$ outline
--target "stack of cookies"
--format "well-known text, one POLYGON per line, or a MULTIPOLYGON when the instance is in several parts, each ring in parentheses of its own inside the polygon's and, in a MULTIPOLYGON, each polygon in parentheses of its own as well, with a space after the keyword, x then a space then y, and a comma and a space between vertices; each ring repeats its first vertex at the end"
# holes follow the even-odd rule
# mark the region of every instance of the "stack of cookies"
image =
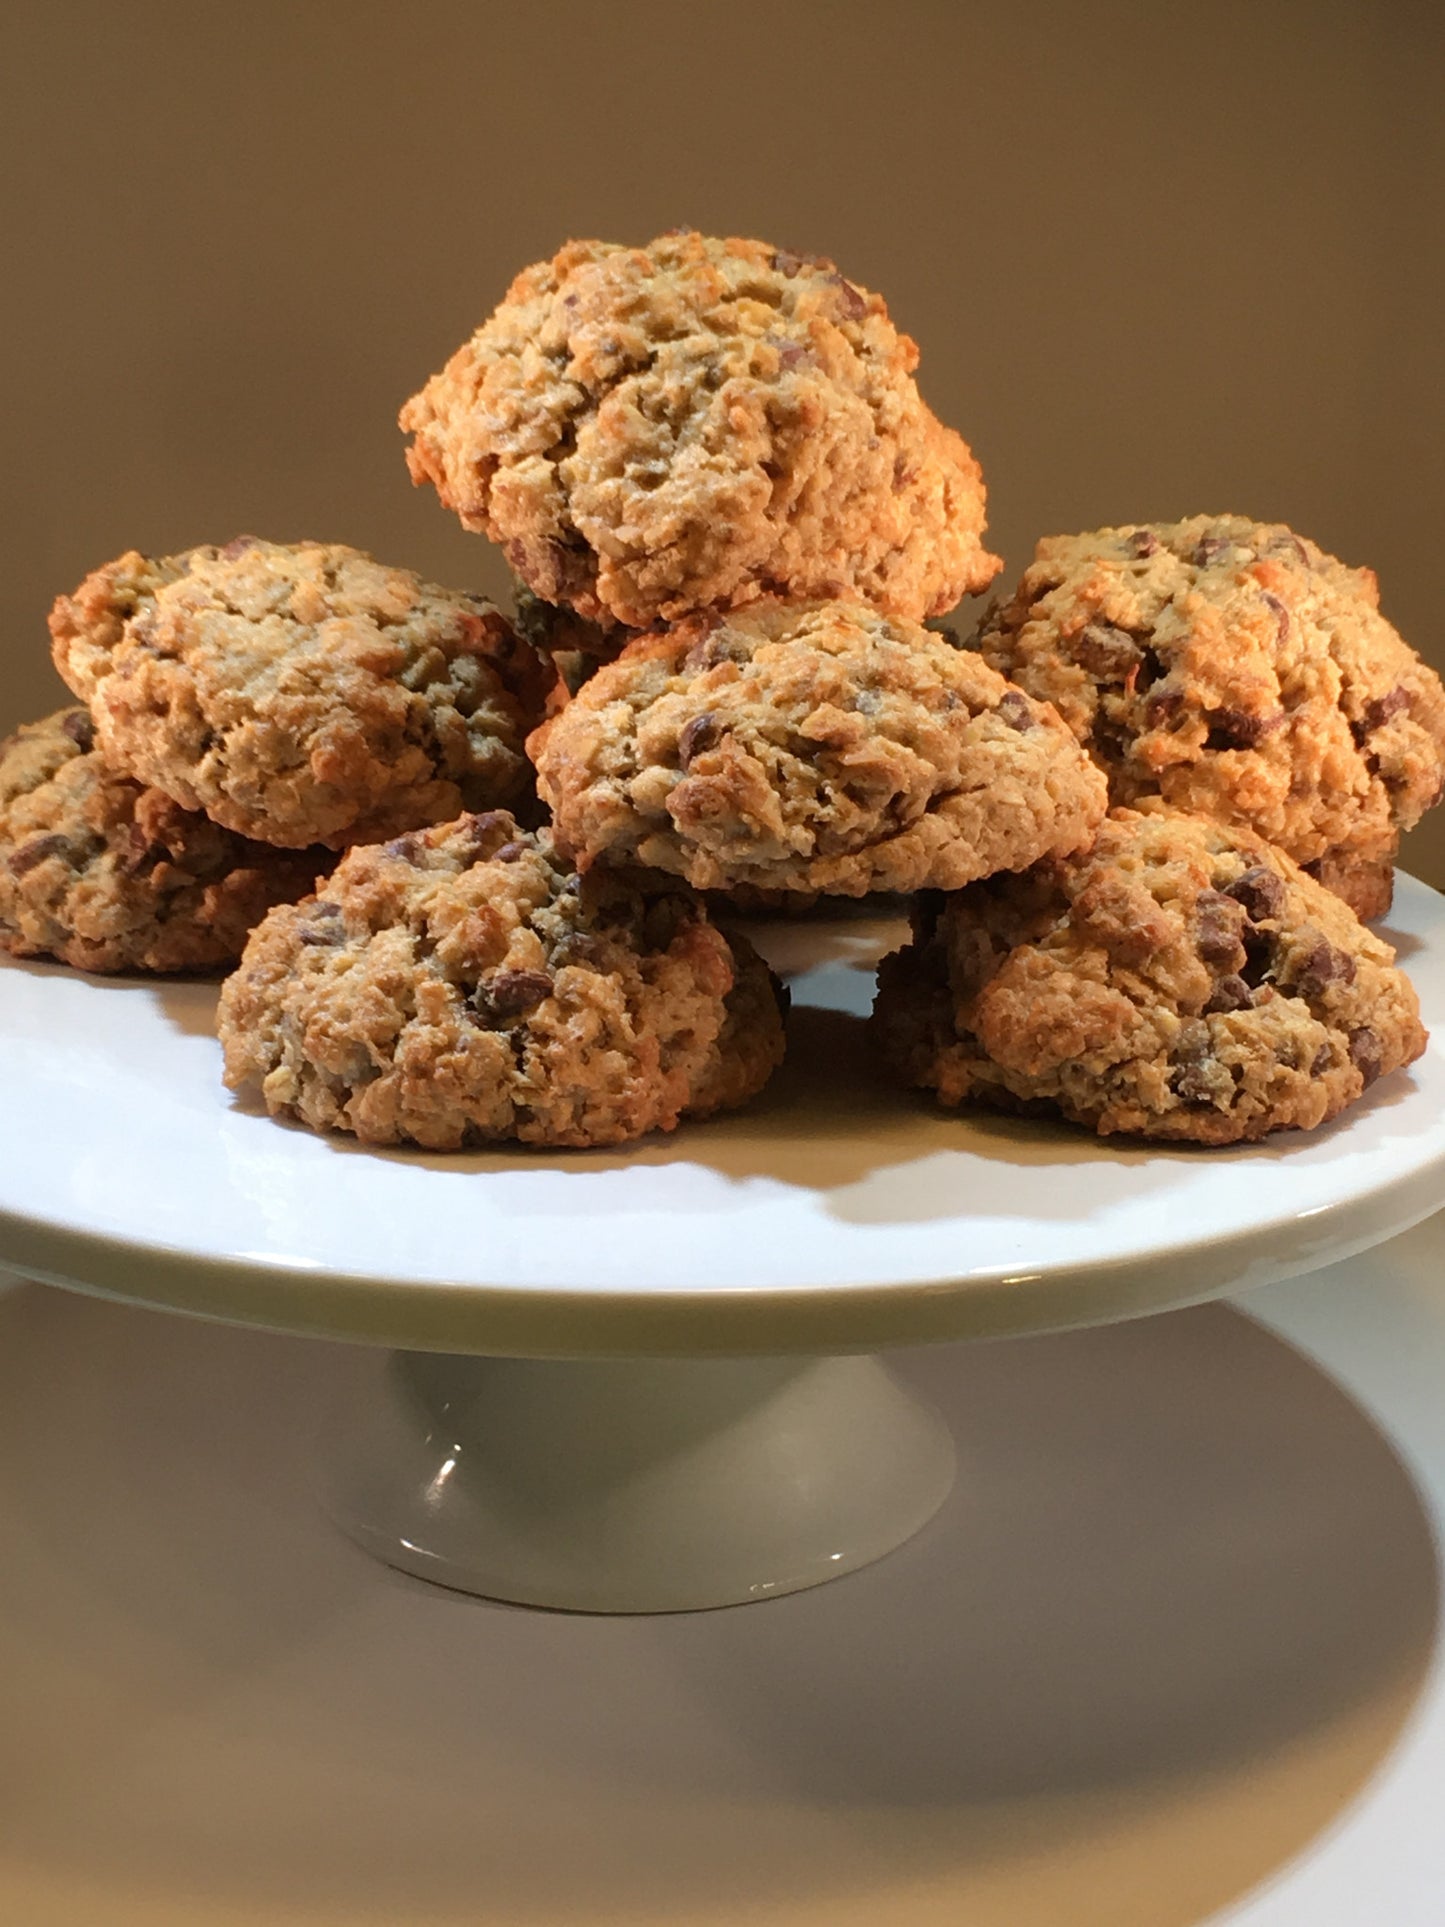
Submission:
POLYGON ((1108 780, 1112 814, 1085 853, 918 906, 914 943, 882 969, 874 1028, 901 1075, 943 1098, 1062 1116, 1096 1130, 1219 1144, 1324 1122, 1425 1047, 1416 998, 1391 949, 1361 923, 1389 909, 1399 835, 1440 799, 1445 776, 1445 691, 1381 615, 1373 573, 1346 567, 1288 529, 1229 516, 1045 539, 1012 596, 988 608, 971 645, 1040 700, 1051 701, 1108 780))
POLYGON ((374 1142, 608 1144, 747 1100, 782 1058, 779 989, 727 917, 739 905, 791 906, 887 890, 916 897, 915 942, 884 966, 874 1031, 894 1069, 943 1098, 1046 1111, 1101 1131, 1225 1143, 1327 1118, 1424 1047, 1413 991, 1360 919, 1387 908, 1395 847, 1445 778, 1445 698, 1436 679, 1379 615, 1373 583, 1284 529, 1213 517, 1052 540, 969 641, 932 622, 992 582, 979 464, 917 392, 917 350, 874 296, 819 258, 679 230, 640 250, 578 242, 517 278, 502 305, 402 411, 412 477, 502 549, 518 581, 517 619, 343 548, 242 541, 160 560, 123 556, 55 606, 55 660, 85 707, 21 734, 0 758, 0 943, 95 968, 194 968, 226 962, 261 917, 220 1005, 228 1083, 258 1086, 271 1110, 374 1142))
POLYGON ((611 1143, 746 1099, 782 1058, 782 1013, 775 985, 744 939, 724 936, 689 891, 665 879, 582 881, 542 829, 524 740, 543 715, 550 674, 504 616, 481 597, 445 589, 336 544, 283 545, 246 537, 167 558, 126 554, 59 599, 50 617, 55 664, 83 705, 23 730, 0 750, 0 945, 96 971, 217 969, 247 959, 223 993, 222 1028, 232 1082, 259 1081, 272 1108, 379 1142, 410 1141, 445 1149, 482 1136, 565 1144, 611 1143))
POLYGON ((95 972, 206 970, 231 966, 268 909, 307 894, 346 844, 455 812, 469 802, 504 802, 532 788, 522 744, 538 704, 528 708, 517 675, 537 672, 504 619, 474 598, 458 597, 347 549, 311 543, 287 547, 247 539, 157 560, 129 552, 57 601, 51 619, 55 664, 82 704, 23 729, 0 750, 0 945, 19 956, 48 955, 95 972))
POLYGON ((577 243, 519 277, 501 306, 403 410, 411 470, 471 527, 499 541, 523 585, 526 632, 562 660, 571 698, 530 743, 557 837, 581 865, 641 866, 750 901, 948 888, 1084 844, 1104 811, 1104 784, 1052 710, 921 624, 989 583, 1001 564, 983 548, 984 492, 979 467, 961 437, 932 416, 913 381, 918 349, 892 325, 882 299, 855 286, 824 259, 681 231, 638 250, 577 243))

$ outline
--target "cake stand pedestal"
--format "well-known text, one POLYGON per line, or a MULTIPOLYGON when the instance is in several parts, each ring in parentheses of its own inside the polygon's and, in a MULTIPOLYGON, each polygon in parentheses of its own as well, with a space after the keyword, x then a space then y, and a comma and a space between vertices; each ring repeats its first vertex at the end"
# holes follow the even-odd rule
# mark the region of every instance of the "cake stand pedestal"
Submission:
POLYGON ((870 1562, 912 1536, 944 1502, 954 1478, 953 1440, 941 1420, 874 1358, 534 1361, 398 1352, 390 1356, 379 1396, 359 1415, 341 1449, 331 1489, 332 1511, 351 1536, 390 1564, 456 1588, 527 1604, 608 1612, 682 1610, 742 1602, 802 1589, 870 1562))
MULTIPOLYGON (((1017 1334, 1123 1319, 1318 1268, 1407 1229, 1445 1198, 1445 1046, 1436 1044, 1330 1128, 1224 1152, 1122 1146, 1056 1126, 948 1115, 875 1079, 862 1034, 876 958, 905 934, 896 917, 768 927, 761 945, 793 984, 790 1060, 773 1087, 743 1113, 611 1153, 380 1154, 284 1126, 228 1098, 220 1083, 212 985, 92 981, 49 965, 0 967, 0 1260, 36 1279, 206 1317, 393 1347, 358 1407, 328 1423, 331 1510, 353 1536, 388 1562, 453 1587, 527 1604, 594 1611, 670 1611, 754 1600, 812 1585, 876 1559, 916 1531, 947 1496, 954 1458, 943 1424, 869 1352, 924 1340, 1017 1334)), ((1427 1025, 1445 1034, 1445 901, 1402 878, 1390 935, 1418 986, 1427 1025)))

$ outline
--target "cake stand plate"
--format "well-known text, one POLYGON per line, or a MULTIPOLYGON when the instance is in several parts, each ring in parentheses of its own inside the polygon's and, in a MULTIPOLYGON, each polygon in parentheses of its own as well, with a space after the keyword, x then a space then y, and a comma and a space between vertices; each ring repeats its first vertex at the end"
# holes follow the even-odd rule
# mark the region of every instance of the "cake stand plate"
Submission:
MULTIPOLYGON (((1127 1318, 1317 1268, 1400 1232, 1438 1207, 1445 1175, 1445 1041, 1328 1128, 1233 1150, 1139 1148, 1033 1122, 949 1115, 875 1077, 862 1033, 876 959, 906 934, 900 918, 864 916, 765 927, 760 944, 793 984, 794 1013, 788 1066, 745 1112, 611 1152, 380 1153, 278 1124, 222 1089, 212 984, 99 981, 41 964, 0 967, 0 1259, 34 1278, 202 1316, 396 1347, 356 1411, 331 1423, 332 1507, 351 1533, 392 1563, 458 1587, 518 1601, 593 1610, 677 1610, 793 1591, 867 1562, 905 1539, 943 1502, 953 1469, 946 1428, 875 1359, 853 1355, 917 1341, 1040 1331, 1127 1318)), ((1402 878, 1389 935, 1418 988, 1427 1025, 1445 1034, 1445 900, 1402 878)))

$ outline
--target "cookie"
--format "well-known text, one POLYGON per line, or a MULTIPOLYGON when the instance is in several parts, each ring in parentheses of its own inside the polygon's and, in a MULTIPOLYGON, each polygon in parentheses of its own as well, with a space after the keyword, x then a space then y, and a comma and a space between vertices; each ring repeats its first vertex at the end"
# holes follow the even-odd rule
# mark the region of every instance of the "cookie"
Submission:
POLYGON ((585 871, 594 863, 638 863, 684 877, 698 888, 825 893, 840 896, 962 885, 999 868, 1022 868, 1047 852, 1085 844, 1105 809, 1105 784, 1051 708, 1013 689, 976 655, 917 625, 850 602, 787 603, 769 598, 728 614, 696 617, 638 640, 586 682, 568 707, 531 739, 540 793, 553 810, 556 835, 585 871))
POLYGON ((229 1087, 257 1084, 270 1111, 377 1145, 410 1143, 444 1151, 492 1140, 579 1147, 614 1144, 743 1102, 760 1090, 783 1056, 782 1006, 767 968, 741 938, 725 936, 691 893, 663 879, 577 876, 543 833, 527 834, 506 812, 489 812, 350 851, 316 898, 267 917, 222 992, 219 1027, 229 1087))
POLYGON ((933 1089, 946 1105, 970 1102, 1056 1114, 1099 1132, 1225 1145, 1289 1128, 1312 1129, 1353 1103, 1373 1082, 1417 1058, 1426 1043, 1415 994, 1388 945, 1362 926, 1346 905, 1261 838, 1157 805, 1111 813, 1091 851, 921 903, 912 944, 882 965, 873 1027, 885 1054, 905 1081, 933 1089))
POLYGON ((1177 524, 1144 525, 1043 540, 1013 596, 987 612, 974 643, 990 663, 1034 695, 1052 702, 1109 776, 1111 803, 1128 805, 1149 796, 1250 829, 1281 847, 1368 918, 1388 908, 1397 841, 1440 796, 1445 773, 1445 697, 1438 679, 1380 614, 1373 573, 1347 567, 1286 527, 1203 515, 1177 524))
POLYGON ((242 537, 222 548, 202 547, 159 560, 128 552, 58 600, 50 617, 55 663, 70 688, 93 708, 100 748, 113 765, 238 833, 282 846, 344 846, 456 816, 462 809, 518 801, 531 785, 522 743, 541 710, 540 667, 500 613, 483 598, 444 589, 347 547, 309 542, 288 546, 242 537))
POLYGON ((326 850, 284 851, 247 840, 114 771, 95 750, 92 722, 84 708, 71 708, 22 729, 0 746, 0 949, 21 957, 51 957, 90 972, 204 972, 230 965, 240 955, 249 932, 271 907, 309 893, 332 859, 326 850))
POLYGON ((497 311, 401 411, 413 481, 430 482, 465 525, 501 543, 514 570, 546 602, 568 605, 590 620, 641 629, 709 605, 742 602, 769 592, 804 598, 848 593, 915 620, 947 609, 991 580, 1002 564, 983 549, 984 491, 979 467, 962 439, 932 416, 913 383, 918 348, 890 322, 883 300, 845 279, 829 261, 752 242, 676 230, 641 248, 578 241, 517 277, 497 311))

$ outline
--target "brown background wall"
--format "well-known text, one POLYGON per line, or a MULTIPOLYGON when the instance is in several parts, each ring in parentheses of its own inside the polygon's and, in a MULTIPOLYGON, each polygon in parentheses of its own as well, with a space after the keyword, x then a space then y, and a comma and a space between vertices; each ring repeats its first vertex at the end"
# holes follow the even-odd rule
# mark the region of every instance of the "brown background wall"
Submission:
MULTIPOLYGON (((879 289, 921 345, 924 393, 976 446, 991 487, 993 539, 1016 574, 1042 532, 1222 508, 1285 520, 1381 575, 1386 610, 1415 644, 1445 668, 1436 586, 1445 486, 1445 391, 1438 358, 1445 297, 1445 8, 1402 0, 1336 4, 813 4, 813 0, 503 6, 435 0, 231 5, 62 0, 12 9, 4 30, 0 157, 5 252, 0 725, 43 712, 61 694, 45 657, 44 614, 54 594, 127 545, 164 551, 241 532, 344 539, 452 582, 501 588, 496 559, 406 480, 394 410, 497 300, 512 273, 574 233, 637 241, 680 221, 832 254, 852 277, 879 289)), ((1410 861, 1445 884, 1445 824, 1417 835, 1410 861)))

